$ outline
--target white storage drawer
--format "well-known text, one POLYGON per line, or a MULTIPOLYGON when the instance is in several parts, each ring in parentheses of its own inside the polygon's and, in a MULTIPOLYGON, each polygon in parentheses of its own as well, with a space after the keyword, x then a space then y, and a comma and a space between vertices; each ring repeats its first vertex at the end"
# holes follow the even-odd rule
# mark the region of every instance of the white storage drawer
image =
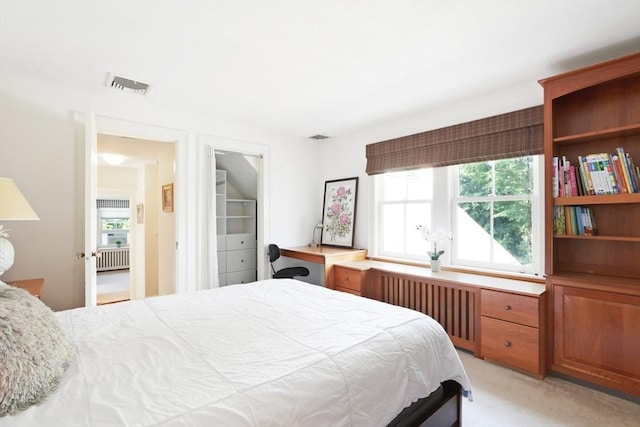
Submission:
POLYGON ((220 251, 225 251, 226 249, 226 235, 217 235, 217 250, 220 251))
POLYGON ((227 260, 226 252, 220 252, 220 250, 217 254, 218 262, 218 271, 221 275, 221 273, 226 273, 226 258, 227 260))
POLYGON ((228 273, 246 270, 256 270, 256 249, 247 249, 245 250, 227 251, 227 259, 226 270, 228 273))
POLYGON ((241 233, 237 234, 230 234, 226 236, 226 250, 234 250, 256 248, 256 237, 255 233, 241 233))
POLYGON ((243 271, 231 273, 227 273, 227 285, 236 284, 241 284, 248 283, 256 281, 256 270, 251 270, 249 271, 243 271))

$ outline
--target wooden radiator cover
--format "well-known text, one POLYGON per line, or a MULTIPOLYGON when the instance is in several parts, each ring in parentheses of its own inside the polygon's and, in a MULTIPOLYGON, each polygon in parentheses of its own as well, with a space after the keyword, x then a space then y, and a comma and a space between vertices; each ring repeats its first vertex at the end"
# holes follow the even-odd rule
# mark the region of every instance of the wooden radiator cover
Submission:
POLYGON ((479 298, 479 288, 466 286, 442 280, 376 271, 370 278, 363 295, 375 299, 395 305, 412 309, 426 314, 438 321, 448 333, 454 345, 477 353, 479 342, 477 328, 479 326, 477 318, 479 314, 477 310, 479 298))

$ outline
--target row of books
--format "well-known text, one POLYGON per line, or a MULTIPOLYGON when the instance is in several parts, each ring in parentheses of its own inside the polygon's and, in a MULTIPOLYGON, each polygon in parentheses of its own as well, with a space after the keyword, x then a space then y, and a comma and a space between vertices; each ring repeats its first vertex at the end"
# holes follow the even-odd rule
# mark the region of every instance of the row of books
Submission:
POLYGON ((591 208, 576 206, 554 206, 554 235, 597 235, 598 232, 594 216, 591 208))
POLYGON ((577 162, 572 162, 564 156, 552 158, 553 180, 553 197, 564 197, 590 195, 602 195, 626 193, 640 193, 640 167, 636 167, 631 156, 622 147, 618 147, 615 153, 595 153, 582 156, 578 156, 577 162))

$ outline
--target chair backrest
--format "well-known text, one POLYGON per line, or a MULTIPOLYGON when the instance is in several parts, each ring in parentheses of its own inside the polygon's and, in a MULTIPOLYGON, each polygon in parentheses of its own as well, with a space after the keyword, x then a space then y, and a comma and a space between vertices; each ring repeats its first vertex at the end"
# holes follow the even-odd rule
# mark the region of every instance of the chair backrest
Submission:
POLYGON ((271 264, 272 263, 278 259, 281 256, 280 251, 278 246, 274 244, 269 244, 268 248, 269 250, 269 255, 271 264))

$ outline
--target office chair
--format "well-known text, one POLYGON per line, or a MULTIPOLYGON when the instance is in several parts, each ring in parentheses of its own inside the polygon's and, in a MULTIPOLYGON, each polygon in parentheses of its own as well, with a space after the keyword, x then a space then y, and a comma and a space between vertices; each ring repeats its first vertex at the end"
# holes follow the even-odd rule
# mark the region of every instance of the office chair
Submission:
POLYGON ((290 267, 281 269, 276 271, 273 264, 281 255, 280 250, 278 246, 274 244, 271 244, 268 246, 269 250, 269 255, 271 266, 273 273, 273 278, 277 279, 286 278, 293 278, 296 276, 309 276, 309 270, 305 267, 290 267))

